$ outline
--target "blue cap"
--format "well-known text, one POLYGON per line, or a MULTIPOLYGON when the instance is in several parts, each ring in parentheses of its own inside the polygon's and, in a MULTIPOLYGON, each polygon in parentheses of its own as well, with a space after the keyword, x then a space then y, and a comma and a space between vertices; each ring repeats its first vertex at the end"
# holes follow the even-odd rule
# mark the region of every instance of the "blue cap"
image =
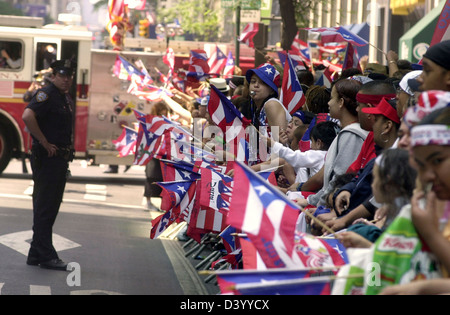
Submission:
POLYGON ((253 74, 257 75, 262 81, 273 89, 278 97, 278 88, 280 81, 280 74, 273 65, 266 63, 255 69, 251 69, 247 71, 246 76, 247 81, 250 82, 253 74))

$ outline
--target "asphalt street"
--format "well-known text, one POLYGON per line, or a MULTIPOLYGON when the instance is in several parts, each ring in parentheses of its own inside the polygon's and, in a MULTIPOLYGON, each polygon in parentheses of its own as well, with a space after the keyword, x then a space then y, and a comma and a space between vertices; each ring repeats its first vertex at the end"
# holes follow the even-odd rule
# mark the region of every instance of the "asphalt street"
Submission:
POLYGON ((213 285, 206 285, 193 267, 193 261, 185 257, 185 251, 182 247, 183 243, 175 239, 149 239, 151 220, 161 213, 154 211, 146 211, 143 195, 144 167, 134 166, 124 174, 122 165, 118 174, 104 174, 107 165, 88 166, 85 161, 75 161, 71 167, 72 176, 67 185, 61 209, 54 227, 54 242, 61 259, 71 264, 71 270, 64 272, 47 270, 25 264, 29 243, 31 238, 32 216, 31 195, 33 187, 30 173, 24 175, 20 161, 12 161, 0 178, 0 295, 58 295, 81 294, 170 295, 200 295, 213 294, 218 289, 213 285))

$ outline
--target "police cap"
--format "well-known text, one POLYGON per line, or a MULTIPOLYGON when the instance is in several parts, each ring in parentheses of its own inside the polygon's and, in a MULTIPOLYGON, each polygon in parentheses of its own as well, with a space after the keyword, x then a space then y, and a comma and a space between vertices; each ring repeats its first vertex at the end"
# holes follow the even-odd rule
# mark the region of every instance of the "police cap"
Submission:
POLYGON ((68 59, 63 59, 65 60, 58 60, 52 63, 50 66, 55 72, 64 75, 71 76, 73 73, 75 66, 76 68, 76 63, 68 59))

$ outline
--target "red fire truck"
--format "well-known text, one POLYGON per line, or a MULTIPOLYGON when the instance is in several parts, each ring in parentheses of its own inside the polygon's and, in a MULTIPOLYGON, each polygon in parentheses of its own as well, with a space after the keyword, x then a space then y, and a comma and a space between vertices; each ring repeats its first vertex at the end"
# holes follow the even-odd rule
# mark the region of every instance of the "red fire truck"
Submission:
MULTIPOLYGON (((148 113, 152 104, 127 93, 129 83, 119 79, 113 75, 113 68, 118 52, 92 49, 92 33, 76 26, 50 25, 42 26, 42 19, 0 16, 0 47, 0 51, 5 50, 14 64, 4 58, 0 58, 0 173, 5 169, 12 158, 23 158, 30 152, 31 136, 26 131, 21 117, 26 106, 23 96, 39 72, 48 68, 51 62, 58 59, 73 59, 78 62, 71 93, 75 101, 74 116, 74 142, 77 158, 93 158, 96 164, 132 164, 132 156, 119 158, 112 142, 121 134, 123 125, 132 127, 136 120, 132 108, 148 113)), ((146 66, 153 68, 162 63, 162 52, 138 52, 128 51, 120 53, 129 60, 142 60, 146 66)))

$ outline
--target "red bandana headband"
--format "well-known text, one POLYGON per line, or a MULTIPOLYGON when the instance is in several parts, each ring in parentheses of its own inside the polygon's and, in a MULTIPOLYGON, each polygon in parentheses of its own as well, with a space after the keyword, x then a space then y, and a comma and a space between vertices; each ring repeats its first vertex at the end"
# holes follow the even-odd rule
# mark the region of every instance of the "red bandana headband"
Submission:
POLYGON ((361 103, 367 104, 371 104, 375 106, 380 103, 383 98, 387 99, 388 100, 395 99, 396 95, 396 94, 375 95, 372 95, 357 93, 356 98, 357 101, 361 103))

